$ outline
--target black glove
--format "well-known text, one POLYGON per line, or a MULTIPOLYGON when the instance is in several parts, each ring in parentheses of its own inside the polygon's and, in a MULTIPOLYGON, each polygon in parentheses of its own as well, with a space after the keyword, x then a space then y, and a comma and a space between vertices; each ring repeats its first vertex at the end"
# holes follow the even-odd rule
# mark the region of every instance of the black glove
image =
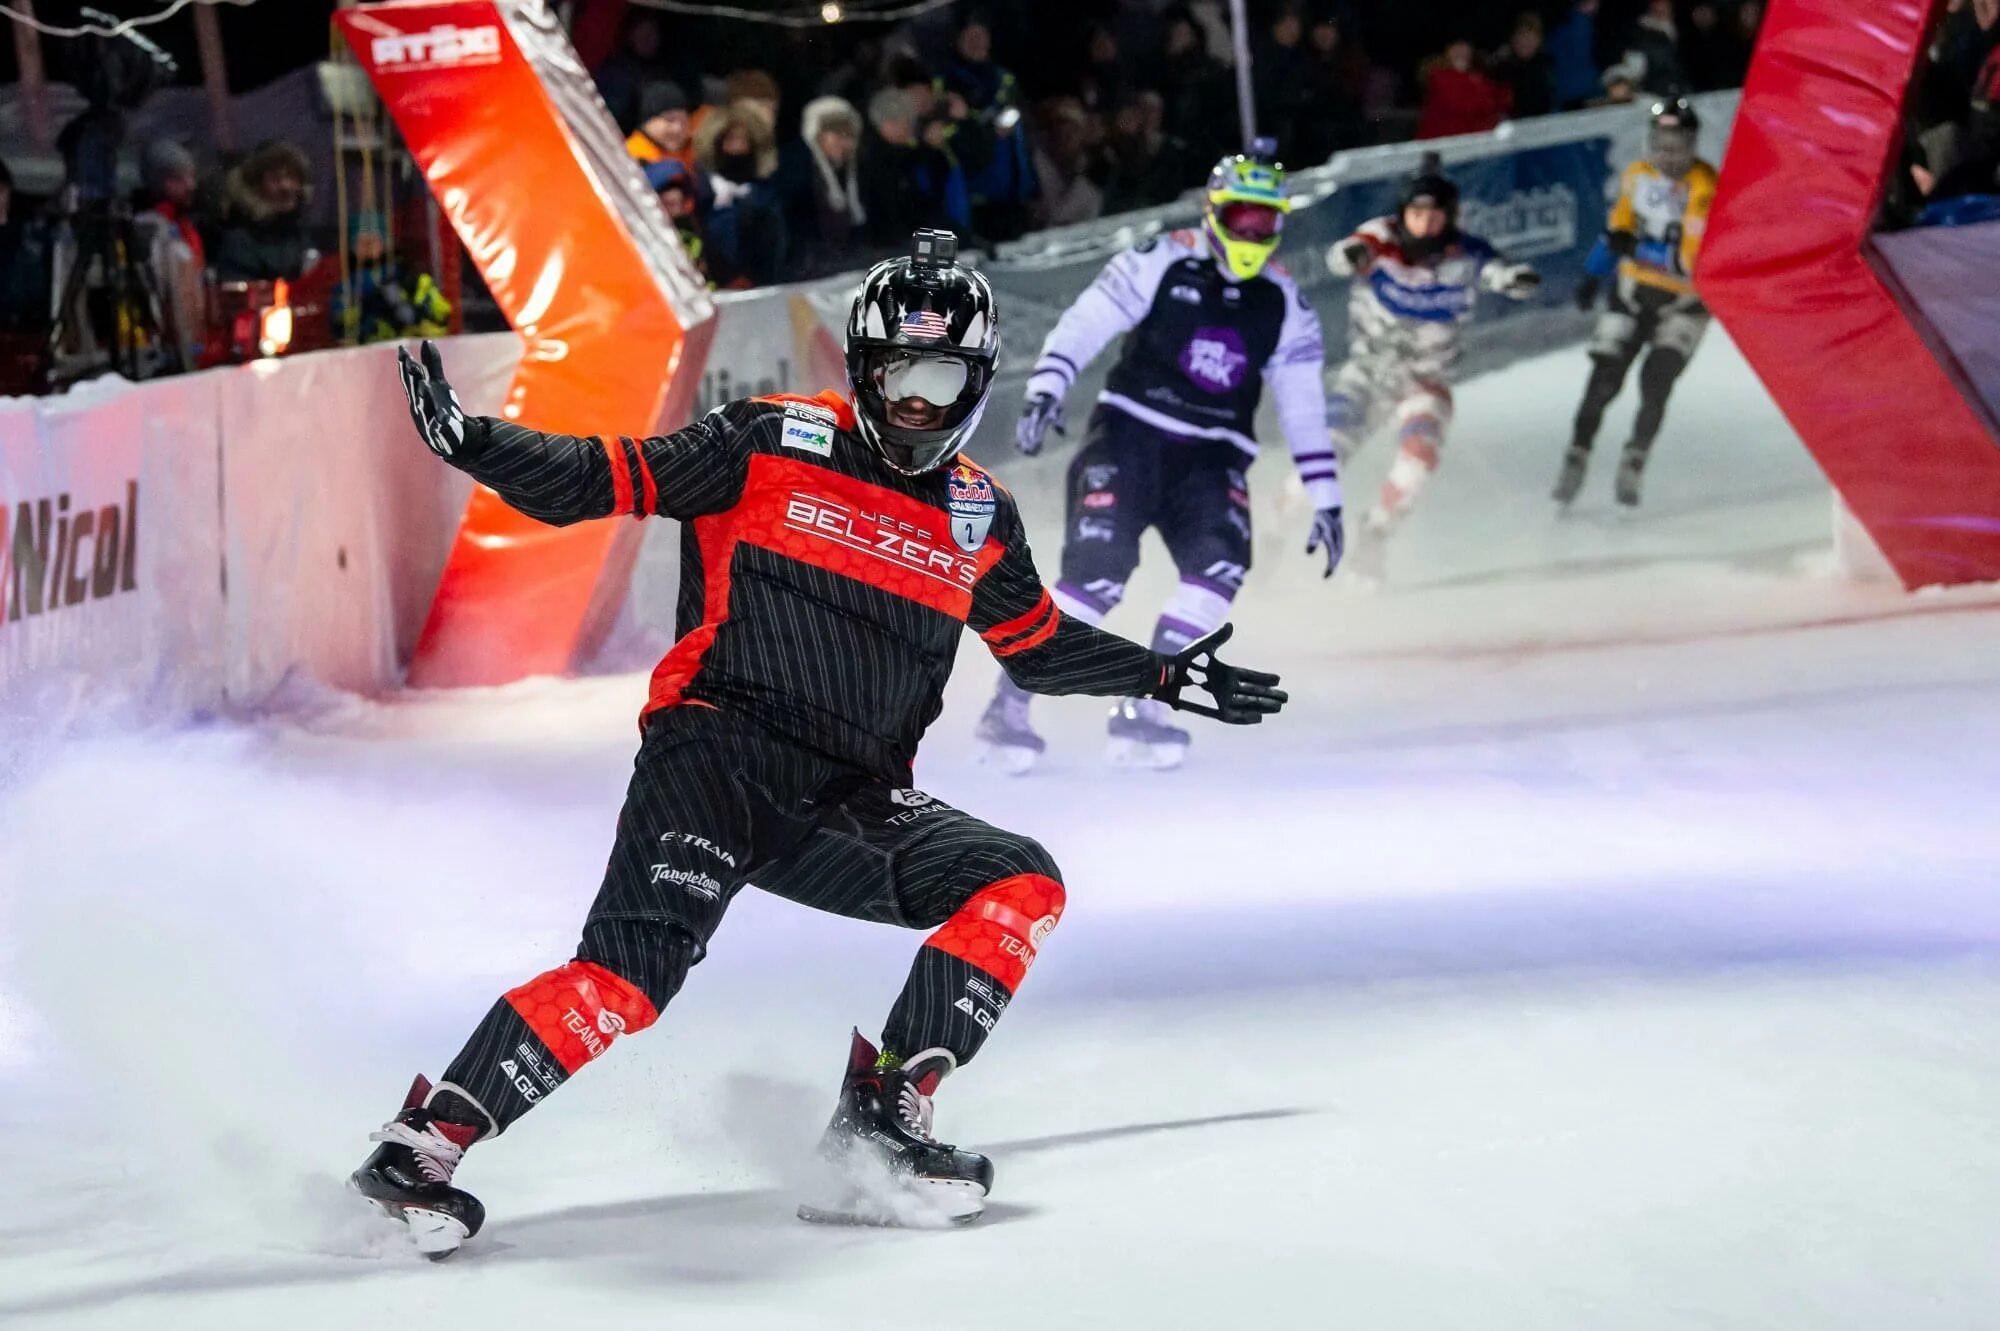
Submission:
POLYGON ((1605 237, 1608 247, 1614 256, 1622 259, 1631 257, 1637 250, 1639 239, 1637 234, 1631 231, 1622 229, 1607 231, 1605 237))
POLYGON ((1579 311, 1589 311, 1594 307, 1600 290, 1600 280, 1594 276, 1586 275, 1576 286, 1574 300, 1579 311))
POLYGON ((425 443, 440 456, 450 458, 460 450, 466 439, 466 418, 457 396, 445 379, 440 353, 433 342, 427 339, 421 345, 422 367, 411 357, 406 347, 399 347, 399 370, 409 403, 412 418, 425 443))
POLYGON ((1324 549, 1326 562, 1323 578, 1332 577, 1343 555, 1345 541, 1341 507, 1319 510, 1313 523, 1306 549, 1308 556, 1324 549))
POLYGON ((1279 676, 1226 665, 1215 657, 1215 649, 1231 638, 1233 626, 1227 624, 1191 645, 1167 662, 1161 683, 1148 695, 1166 703, 1171 708, 1217 719, 1227 724, 1255 724, 1284 707, 1289 695, 1277 688, 1279 676), (1214 701, 1214 706, 1182 700, 1181 691, 1190 685, 1201 687, 1214 701))
POLYGON ((1358 273, 1369 265, 1372 260, 1374 252, 1370 246, 1358 239, 1350 239, 1339 246, 1340 256, 1349 274, 1358 273))
POLYGON ((1052 428, 1058 434, 1066 434, 1061 400, 1049 394, 1037 392, 1026 400, 1016 431, 1017 449, 1024 455, 1033 456, 1040 452, 1047 432, 1052 428))

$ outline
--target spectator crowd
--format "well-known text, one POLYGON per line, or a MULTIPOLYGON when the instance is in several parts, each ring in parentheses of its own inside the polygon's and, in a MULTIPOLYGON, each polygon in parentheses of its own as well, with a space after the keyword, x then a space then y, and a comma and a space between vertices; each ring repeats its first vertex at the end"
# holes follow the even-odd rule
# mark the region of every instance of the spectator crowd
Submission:
POLYGON ((1957 225, 2000 220, 2000 0, 1949 0, 1946 16, 1927 49, 1909 105, 1902 165, 1885 200, 1883 221, 1886 226, 1957 225))
MULTIPOLYGON (((884 31, 860 25, 784 30, 634 10, 618 49, 595 70, 598 86, 684 241, 717 287, 741 287, 837 272, 900 249, 914 226, 950 226, 975 246, 1010 240, 1028 231, 1169 202, 1198 186, 1215 159, 1241 144, 1227 0, 1083 0, 1063 6, 994 0, 942 8, 884 31)), ((1251 0, 1249 43, 1258 131, 1276 138, 1288 166, 1315 166, 1346 147, 1489 130, 1505 119, 1740 85, 1763 9, 1758 0, 1444 0, 1399 6, 1353 0, 1251 0)))
MULTIPOLYGON (((668 219, 714 287, 740 288, 843 272, 902 249, 917 226, 948 227, 979 248, 1043 229, 1170 202, 1199 187, 1216 159, 1242 145, 1228 0, 963 0, 896 23, 785 27, 631 7, 615 50, 592 71, 599 90, 668 219)), ((1350 147, 1489 130, 1504 120, 1741 84, 1763 6, 1752 0, 1249 0, 1247 37, 1256 123, 1291 168, 1311 167, 1350 147)), ((176 141, 137 145, 141 182, 128 243, 155 281, 184 366, 242 352, 216 342, 217 290, 235 283, 304 282, 327 290, 324 337, 355 342, 436 331, 451 314, 437 283, 396 240, 396 220, 364 209, 329 227, 325 205, 309 210, 310 182, 327 177, 298 145, 274 140, 209 174, 176 141)), ((1919 101, 1921 157, 1907 176, 1916 196, 1954 197, 1993 182, 1996 0, 1952 0, 1919 101)), ((0 167, 0 336, 47 318, 49 278, 75 225, 14 198, 0 167)))

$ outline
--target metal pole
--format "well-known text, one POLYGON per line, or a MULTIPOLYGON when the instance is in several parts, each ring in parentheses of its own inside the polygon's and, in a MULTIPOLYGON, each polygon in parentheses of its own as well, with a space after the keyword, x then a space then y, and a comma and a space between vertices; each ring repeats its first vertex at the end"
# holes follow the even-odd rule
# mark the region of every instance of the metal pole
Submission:
POLYGON ((1232 42, 1234 55, 1238 105, 1243 152, 1251 151, 1256 136, 1256 125, 1245 0, 1230 0, 1232 23, 1232 42))
POLYGON ((225 58, 216 9, 209 5, 196 5, 193 15, 213 138, 216 148, 223 153, 233 152, 236 146, 233 112, 228 89, 225 58))
POLYGON ((20 15, 12 24, 20 86, 28 136, 37 146, 48 147, 55 141, 47 94, 47 84, 39 32, 21 19, 34 19, 33 0, 20 0, 15 6, 20 15))

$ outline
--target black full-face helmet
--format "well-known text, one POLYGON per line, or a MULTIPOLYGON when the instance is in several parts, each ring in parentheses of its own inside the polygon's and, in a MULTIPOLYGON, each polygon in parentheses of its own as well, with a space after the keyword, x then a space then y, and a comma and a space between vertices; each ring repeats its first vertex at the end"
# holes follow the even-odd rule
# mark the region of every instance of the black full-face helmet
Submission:
POLYGON ((910 474, 928 473, 952 459, 974 432, 989 395, 999 347, 996 307, 990 286, 982 273, 956 264, 957 238, 949 231, 918 230, 913 237, 911 256, 878 263, 867 275, 852 308, 847 330, 846 363, 860 433, 895 469, 910 474))

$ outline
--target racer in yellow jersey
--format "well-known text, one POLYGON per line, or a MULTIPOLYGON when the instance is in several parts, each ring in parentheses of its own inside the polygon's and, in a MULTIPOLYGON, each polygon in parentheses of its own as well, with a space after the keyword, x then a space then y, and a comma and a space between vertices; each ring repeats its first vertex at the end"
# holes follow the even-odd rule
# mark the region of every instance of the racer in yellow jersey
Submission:
POLYGON ((1590 453, 1606 407, 1617 396, 1632 365, 1646 352, 1640 375, 1640 407, 1616 477, 1616 500, 1627 508, 1638 505, 1642 474, 1674 383, 1686 367, 1709 324, 1710 314, 1694 291, 1692 273, 1718 183, 1716 167, 1695 155, 1700 119, 1687 99, 1673 98, 1652 107, 1647 155, 1626 167, 1602 237, 1586 262, 1586 277, 1576 291, 1579 308, 1592 309, 1604 277, 1615 274, 1605 311, 1599 318, 1590 349, 1592 368, 1553 498, 1566 508, 1577 496, 1586 476, 1590 453))

